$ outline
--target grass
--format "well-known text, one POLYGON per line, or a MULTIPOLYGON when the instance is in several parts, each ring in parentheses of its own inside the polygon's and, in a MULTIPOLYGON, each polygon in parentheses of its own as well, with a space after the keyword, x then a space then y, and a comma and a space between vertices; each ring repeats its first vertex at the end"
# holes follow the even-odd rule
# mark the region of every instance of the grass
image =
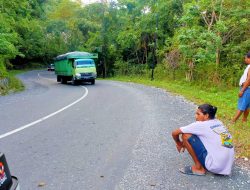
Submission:
POLYGON ((16 77, 17 74, 24 72, 25 71, 18 71, 14 70, 16 71, 12 71, 7 74, 9 74, 7 78, 8 80, 8 84, 6 85, 0 85, 0 95, 5 95, 11 93, 20 91, 24 90, 25 87, 24 86, 22 82, 18 79, 16 77))
POLYGON ((184 96, 187 99, 197 104, 197 105, 205 103, 210 103, 218 108, 217 118, 224 122, 233 136, 233 139, 236 151, 236 157, 245 157, 250 158, 250 138, 249 140, 250 133, 250 127, 249 122, 246 124, 249 126, 243 125, 240 120, 235 124, 231 124, 231 120, 235 113, 237 108, 238 92, 238 88, 228 89, 213 88, 209 88, 205 89, 196 85, 192 85, 186 82, 182 81, 183 82, 177 81, 171 81, 167 79, 163 79, 159 80, 159 79, 151 81, 150 79, 141 77, 142 78, 136 77, 120 76, 118 77, 110 78, 113 80, 138 83, 150 86, 158 87, 166 90, 172 93, 184 96))

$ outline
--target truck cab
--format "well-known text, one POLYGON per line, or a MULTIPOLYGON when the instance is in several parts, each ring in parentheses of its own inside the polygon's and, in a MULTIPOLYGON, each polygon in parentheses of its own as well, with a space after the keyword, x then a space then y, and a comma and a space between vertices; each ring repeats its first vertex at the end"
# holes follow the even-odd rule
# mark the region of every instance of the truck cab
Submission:
POLYGON ((73 63, 74 76, 74 80, 77 81, 88 81, 92 83, 90 84, 95 84, 95 80, 97 76, 95 63, 93 59, 75 59, 73 63))

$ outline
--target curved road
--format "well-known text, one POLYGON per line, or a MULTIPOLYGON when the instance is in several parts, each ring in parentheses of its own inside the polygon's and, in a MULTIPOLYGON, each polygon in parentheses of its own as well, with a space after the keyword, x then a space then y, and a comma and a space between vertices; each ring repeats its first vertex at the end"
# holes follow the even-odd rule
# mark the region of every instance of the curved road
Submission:
POLYGON ((12 175, 18 176, 22 190, 35 190, 39 189, 54 190, 134 190, 213 189, 250 189, 250 173, 235 166, 232 175, 228 177, 215 175, 208 173, 205 177, 189 176, 180 173, 177 169, 193 163, 187 153, 178 154, 171 136, 171 131, 175 128, 182 126, 194 121, 194 115, 195 105, 178 96, 174 96, 160 89, 129 83, 125 83, 110 81, 97 81, 96 85, 85 84, 81 86, 63 85, 56 82, 55 76, 52 72, 42 71, 33 71, 20 75, 26 86, 26 90, 21 93, 0 97, 0 151, 6 154, 12 175))

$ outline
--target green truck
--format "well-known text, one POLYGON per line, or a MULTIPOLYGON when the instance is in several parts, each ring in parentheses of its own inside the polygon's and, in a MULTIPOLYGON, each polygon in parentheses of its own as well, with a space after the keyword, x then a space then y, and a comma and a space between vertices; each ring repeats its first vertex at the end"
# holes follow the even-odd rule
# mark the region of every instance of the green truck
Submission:
POLYGON ((75 52, 71 52, 57 56, 54 60, 55 69, 55 73, 57 76, 57 82, 60 82, 64 84, 70 81, 75 85, 81 82, 91 82, 91 84, 95 84, 95 80, 97 76, 96 68, 94 60, 98 58, 98 56, 99 55, 86 52, 81 52, 77 51, 75 52))

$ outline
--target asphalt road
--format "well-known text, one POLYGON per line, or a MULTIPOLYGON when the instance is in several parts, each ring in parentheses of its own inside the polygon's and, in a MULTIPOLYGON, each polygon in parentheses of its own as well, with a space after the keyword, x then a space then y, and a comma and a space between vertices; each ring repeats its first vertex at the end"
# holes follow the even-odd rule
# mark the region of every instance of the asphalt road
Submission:
POLYGON ((194 113, 196 106, 181 97, 172 95, 160 89, 148 87, 141 85, 111 81, 98 80, 95 85, 85 85, 74 86, 69 84, 65 85, 57 83, 53 72, 43 71, 33 71, 20 75, 26 86, 26 90, 20 93, 8 95, 0 98, 0 151, 6 155, 12 174, 19 178, 21 190, 114 190, 138 190, 211 189, 243 189, 250 189, 250 173, 235 166, 231 176, 220 176, 209 173, 205 176, 188 176, 180 173, 178 169, 184 166, 193 164, 187 153, 178 154, 171 136, 171 130, 186 125, 194 121, 194 113))

